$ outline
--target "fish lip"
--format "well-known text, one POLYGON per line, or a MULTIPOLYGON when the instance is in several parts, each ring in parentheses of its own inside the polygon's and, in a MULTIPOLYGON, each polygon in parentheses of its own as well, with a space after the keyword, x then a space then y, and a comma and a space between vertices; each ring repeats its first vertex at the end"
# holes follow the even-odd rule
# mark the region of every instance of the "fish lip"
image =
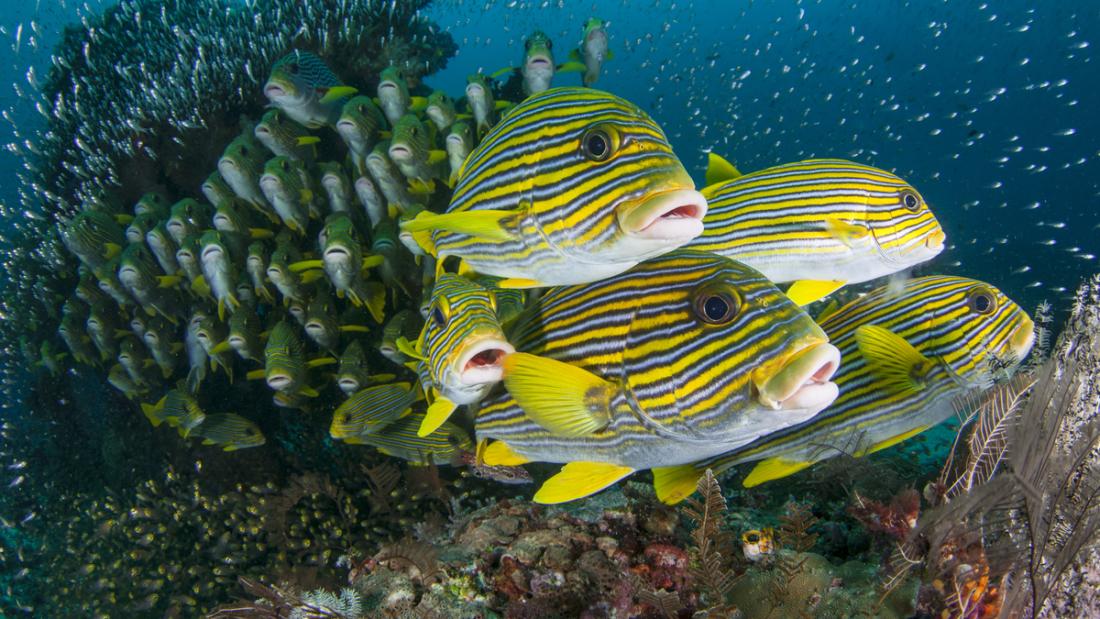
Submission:
POLYGON ((502 362, 505 356, 514 352, 514 347, 507 341, 499 337, 492 336, 481 339, 467 346, 456 365, 460 382, 465 385, 480 385, 496 383, 503 379, 503 367, 502 362))
POLYGON ((209 245, 202 250, 201 257, 201 261, 206 262, 211 261, 221 256, 222 252, 221 248, 215 245, 209 245))
POLYGON ((766 376, 753 376, 753 384, 756 390, 756 399, 762 404, 774 410, 792 410, 823 409, 834 401, 838 394, 838 387, 831 379, 839 367, 841 355, 838 349, 825 341, 820 340, 804 347, 787 356, 780 368, 766 376))
POLYGON ((410 159, 412 155, 411 151, 408 147, 401 145, 391 145, 388 153, 391 159, 397 161, 402 161, 410 159))
POLYGON ((238 346, 243 346, 245 343, 245 339, 240 336, 229 336, 227 339, 228 346, 236 348, 238 346))
POLYGON ((468 84, 465 90, 468 97, 476 95, 479 96, 484 94, 484 88, 479 84, 468 84))
POLYGON ((1017 362, 1021 361, 1030 353, 1035 341, 1035 326, 1034 322, 1030 317, 1024 316, 1019 324, 1008 338, 1009 346, 1017 362))
POLYGON ((213 218, 212 222, 215 228, 219 230, 223 230, 223 226, 228 226, 230 223, 229 219, 226 215, 222 214, 216 214, 213 218))
POLYGON ((280 391, 289 387, 292 381, 288 375, 279 373, 281 374, 270 375, 265 379, 268 386, 277 391, 280 391))
POLYGON ((358 391, 359 387, 359 381, 351 378, 339 378, 337 383, 341 390, 348 394, 358 391))
POLYGON ((340 258, 344 260, 350 259, 350 252, 342 246, 332 246, 324 249, 322 256, 323 261, 327 261, 331 258, 333 259, 340 258))
POLYGON ((265 96, 270 100, 274 101, 279 98, 286 97, 288 93, 284 87, 278 84, 269 81, 264 87, 263 91, 265 96))
POLYGON ((707 202, 701 193, 693 189, 674 189, 653 194, 641 201, 618 210, 617 214, 620 225, 626 234, 641 238, 685 243, 699 236, 703 231, 703 219, 707 212, 707 202))
POLYGON ((528 58, 527 63, 528 67, 549 68, 552 64, 550 59, 547 56, 539 54, 541 55, 534 55, 528 58))
POLYGON ((279 185, 279 179, 273 174, 266 173, 261 176, 258 184, 262 190, 270 191, 276 189, 279 185))

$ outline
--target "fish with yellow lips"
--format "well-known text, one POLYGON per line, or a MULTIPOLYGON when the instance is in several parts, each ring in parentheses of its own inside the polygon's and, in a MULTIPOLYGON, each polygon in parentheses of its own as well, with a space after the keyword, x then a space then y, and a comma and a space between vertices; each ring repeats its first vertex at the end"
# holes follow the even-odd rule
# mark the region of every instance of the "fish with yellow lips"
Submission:
POLYGON ((834 159, 813 159, 786 164, 743 175, 731 164, 711 152, 704 195, 709 203, 702 234, 686 245, 693 249, 711 251, 748 264, 776 283, 794 282, 787 294, 801 306, 820 299, 847 283, 857 283, 896 273, 936 257, 944 248, 945 234, 923 198, 910 184, 890 172, 850 161, 834 159))
POLYGON ((555 88, 533 96, 513 108, 467 158, 457 178, 453 197, 445 214, 423 213, 402 225, 427 252, 441 259, 456 255, 474 272, 503 277, 502 288, 585 284, 620 273, 645 259, 666 253, 702 234, 707 204, 671 148, 661 128, 638 107, 614 95, 582 88, 555 88))
POLYGON ((502 360, 505 391, 482 402, 475 421, 477 438, 495 440, 483 450, 488 465, 514 465, 529 461, 566 463, 562 470, 544 484, 534 497, 535 502, 556 503, 588 496, 637 471, 697 462, 704 454, 717 455, 811 418, 835 400, 838 387, 830 380, 841 359, 821 328, 756 270, 714 254, 681 250, 642 263, 627 272, 590 284, 549 290, 520 316, 508 335, 517 351, 502 360))
POLYGON ((1008 377, 1033 347, 1035 325, 1027 314, 999 290, 982 282, 961 277, 933 276, 911 279, 898 288, 882 287, 837 309, 819 323, 842 353, 840 368, 835 377, 840 393, 833 405, 807 422, 778 431, 727 453, 686 465, 654 471, 656 494, 667 503, 674 503, 693 493, 698 479, 708 467, 718 473, 742 463, 757 462, 743 482, 748 487, 785 477, 831 457, 847 454, 859 457, 902 442, 957 414, 959 403, 991 386, 993 379, 1008 377))

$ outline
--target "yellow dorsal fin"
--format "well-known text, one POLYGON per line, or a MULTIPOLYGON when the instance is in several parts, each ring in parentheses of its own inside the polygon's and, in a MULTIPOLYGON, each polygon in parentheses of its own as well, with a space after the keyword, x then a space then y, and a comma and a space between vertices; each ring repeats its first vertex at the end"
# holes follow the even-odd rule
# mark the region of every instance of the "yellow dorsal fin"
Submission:
POLYGON ((103 245, 104 248, 103 255, 105 259, 109 260, 120 254, 122 249, 121 245, 114 243, 108 242, 103 245))
POLYGON ((248 228, 249 238, 256 239, 268 239, 274 237, 274 233, 272 230, 264 228, 248 228))
POLYGON ((562 73, 581 72, 585 72, 587 69, 583 63, 575 61, 570 61, 560 65, 556 68, 556 72, 562 73))
POLYGON ((158 428, 162 421, 156 414, 157 410, 157 407, 146 403, 141 403, 141 408, 144 414, 153 426, 158 428))
POLYGON ((534 502, 544 504, 553 504, 566 502, 585 497, 604 489, 631 474, 635 470, 628 467, 603 462, 573 462, 565 465, 561 471, 546 481, 532 498, 534 502))
POLYGON ((114 214, 113 218, 118 224, 123 225, 128 225, 133 222, 135 216, 123 213, 114 214))
POLYGON ((516 452, 504 442, 499 440, 488 443, 481 452, 481 462, 489 466, 518 466, 532 461, 516 452))
POLYGON ((320 103, 325 104, 333 102, 343 98, 355 95, 359 90, 350 86, 335 86, 327 89, 327 90, 321 98, 320 103))
POLYGON ((542 283, 532 279, 518 278, 506 278, 498 281, 495 285, 497 288, 506 289, 522 289, 544 287, 542 283))
POLYGON ((664 504, 675 505, 695 492, 702 473, 691 464, 653 468, 652 472, 654 479, 654 488, 657 496, 664 504))
POLYGON ((615 388, 612 384, 586 370, 555 360, 525 353, 514 353, 505 357, 503 363, 504 385, 529 418, 558 436, 577 437, 589 435, 606 427, 610 420, 610 407, 615 388))
POLYGON ((316 144, 321 141, 319 137, 310 135, 311 136, 301 136, 297 138, 296 142, 298 146, 304 146, 316 144))
POLYGON ((449 418, 456 408, 455 404, 446 398, 438 397, 428 408, 424 418, 417 432, 418 437, 425 437, 436 431, 449 418))
POLYGON ((721 156, 711 151, 708 155, 708 166, 705 177, 705 184, 709 186, 738 178, 743 174, 731 163, 721 156))
POLYGON ((360 325, 342 325, 337 328, 342 332, 349 332, 368 333, 372 330, 368 327, 360 325))
MULTIPOLYGON (((486 210, 441 214, 435 214, 428 211, 423 211, 410 221, 403 222, 400 227, 406 231, 414 233, 427 230, 439 230, 493 240, 510 240, 513 235, 502 227, 503 221, 516 215, 514 211, 486 210)), ((427 252, 429 247, 422 246, 427 252)))
POLYGON ((804 307, 829 295, 845 285, 847 281, 831 280, 800 280, 795 282, 787 289, 786 294, 790 300, 801 307, 804 307))
POLYGON ((413 195, 420 197, 426 197, 431 195, 435 189, 434 181, 430 180, 425 181, 423 180, 414 178, 409 180, 408 184, 409 188, 409 192, 413 195))
POLYGON ((753 487, 762 483, 791 475, 812 465, 813 461, 803 461, 789 460, 779 457, 773 457, 762 461, 757 464, 743 481, 743 487, 753 487))
POLYGON ((320 393, 315 389, 311 387, 307 386, 303 386, 298 389, 297 394, 306 397, 310 398, 314 398, 319 397, 320 393))
POLYGON ((404 336, 401 336, 396 339, 395 343, 399 351, 409 357, 424 361, 428 360, 425 356, 415 349, 412 343, 404 336))
POLYGON ((318 259, 314 259, 312 260, 303 260, 289 264, 289 270, 292 272, 301 272, 313 269, 321 269, 324 265, 322 260, 318 259))
POLYGON ((446 151, 440 150, 431 150, 429 152, 428 163, 431 165, 435 165, 440 163, 446 161, 448 156, 446 151))
POLYGON ((219 354, 227 352, 231 350, 228 340, 225 340, 215 345, 210 351, 210 354, 219 354))
POLYGON ((906 393, 919 391, 924 386, 927 375, 934 367, 936 362, 924 356, 903 338, 884 328, 874 325, 863 325, 856 330, 855 337, 858 347, 868 366, 877 377, 888 386, 906 393))
POLYGON ((266 379, 266 372, 264 368, 259 369, 250 371, 246 374, 246 380, 251 380, 266 379))
POLYGON ((363 257, 361 265, 361 269, 365 270, 371 268, 381 265, 384 261, 384 257, 381 255, 372 254, 363 257))
POLYGON ((365 283, 365 290, 366 298, 362 300, 375 322, 381 324, 385 318, 386 288, 384 284, 372 280, 365 283))
POLYGON ((183 277, 179 275, 163 275, 161 276, 157 276, 158 287, 163 288, 168 288, 178 285, 183 279, 183 277))
POLYGON ((825 221, 825 229, 834 237, 850 248, 856 248, 869 237, 870 231, 868 227, 855 224, 841 219, 831 218, 825 221))
POLYGON ((411 96, 410 99, 410 104, 409 109, 414 112, 420 112, 424 111, 427 107, 427 98, 420 96, 411 96))
POLYGON ((305 362, 306 367, 313 368, 336 364, 338 361, 336 358, 329 356, 311 359, 305 362))

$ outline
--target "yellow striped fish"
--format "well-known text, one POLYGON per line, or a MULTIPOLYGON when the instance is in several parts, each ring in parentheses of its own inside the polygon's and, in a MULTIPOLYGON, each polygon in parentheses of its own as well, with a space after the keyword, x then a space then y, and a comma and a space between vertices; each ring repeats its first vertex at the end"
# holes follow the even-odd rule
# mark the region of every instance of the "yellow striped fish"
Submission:
POLYGON ((202 439, 202 445, 218 445, 225 451, 230 451, 261 446, 266 443, 266 439, 259 427, 248 419, 233 413, 220 413, 207 416, 204 422, 194 430, 194 434, 202 439))
POLYGON ((628 272, 593 284, 549 290, 521 316, 510 336, 518 351, 504 359, 505 392, 484 402, 475 422, 478 439, 497 439, 485 449, 485 463, 493 465, 540 461, 568 463, 558 475, 548 480, 535 496, 537 502, 554 503, 583 497, 610 485, 638 469, 684 464, 725 452, 813 416, 834 400, 837 390, 830 380, 840 356, 819 326, 757 271, 712 253, 680 250, 640 264, 628 272))
POLYGON ((515 350, 504 335, 497 314, 497 302, 492 290, 461 276, 444 273, 437 280, 432 292, 428 316, 414 348, 406 340, 399 340, 399 346, 406 355, 426 362, 431 386, 423 385, 431 403, 425 418, 425 424, 420 430, 421 436, 431 433, 451 415, 457 406, 479 402, 502 377, 501 359, 515 350))
POLYGON ((302 340, 294 326, 285 320, 280 320, 270 332, 264 351, 264 369, 249 372, 248 379, 264 378, 270 388, 285 395, 299 395, 309 397, 319 396, 318 392, 307 384, 307 369, 337 362, 333 357, 325 357, 309 360, 305 359, 305 350, 302 340))
POLYGON ((699 477, 708 467, 718 473, 742 462, 761 461, 744 480, 745 487, 790 475, 815 463, 842 453, 861 456, 889 447, 944 421, 954 413, 960 397, 987 388, 993 378, 1011 373, 1032 348, 1034 324, 1024 311, 997 289, 979 281, 957 277, 935 276, 909 280, 899 291, 885 286, 836 310, 820 322, 822 327, 842 353, 840 369, 835 379, 841 393, 833 405, 809 421, 765 437, 732 452, 690 465, 653 471, 659 498, 672 504, 691 494, 699 477))
POLYGON ((373 446, 384 454, 404 459, 414 464, 425 464, 447 465, 459 462, 462 453, 474 451, 474 445, 466 431, 453 423, 447 422, 426 436, 419 436, 418 429, 422 426, 425 415, 421 412, 415 412, 386 426, 383 431, 370 434, 361 434, 345 442, 373 446))
POLYGON ((343 440, 354 439, 362 435, 375 434, 396 420, 409 414, 415 399, 412 385, 407 382, 365 388, 355 393, 335 410, 330 428, 330 435, 334 438, 343 440))
POLYGON ((714 252, 752 266, 776 283, 795 282, 787 294, 801 306, 821 298, 847 283, 858 283, 894 273, 934 258, 944 248, 945 234, 920 194, 902 179, 886 171, 848 161, 833 159, 808 160, 778 166, 741 176, 731 165, 712 153, 707 176, 708 186, 702 191, 708 202, 703 233, 687 245, 693 249, 714 252))
POLYGON ((586 283, 623 272, 641 260, 668 252, 700 234, 707 204, 669 145, 661 128, 637 106, 610 94, 582 88, 556 88, 532 96, 511 110, 470 154, 459 173, 448 212, 441 215, 425 212, 401 226, 427 251, 439 258, 458 256, 475 272, 503 277, 505 287, 532 287, 586 283))

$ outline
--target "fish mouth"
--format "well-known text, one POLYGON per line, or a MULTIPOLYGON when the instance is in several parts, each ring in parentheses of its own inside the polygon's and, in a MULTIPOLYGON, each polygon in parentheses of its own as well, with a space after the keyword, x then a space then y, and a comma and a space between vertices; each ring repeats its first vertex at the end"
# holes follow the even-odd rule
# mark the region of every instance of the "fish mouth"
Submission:
POLYGON ((266 192, 274 191, 277 190, 280 185, 278 178, 271 174, 263 174, 259 181, 260 188, 266 192))
POLYGON ((229 346, 235 349, 237 349, 245 346, 245 339, 240 336, 230 336, 227 341, 229 346))
POLYGON ((618 216, 620 226, 626 234, 641 238, 684 243, 700 235, 703 230, 703 219, 707 212, 707 202, 701 193, 693 189, 679 189, 662 192, 651 196, 635 204, 619 209, 618 216))
POLYGON ((281 391, 287 389, 291 385, 292 381, 291 377, 284 373, 274 373, 267 376, 266 381, 269 387, 277 391, 281 391))
POLYGON ((166 223, 166 229, 170 232, 175 233, 179 233, 183 232, 184 227, 182 222, 178 220, 171 220, 166 223))
POLYGON ((288 94, 287 90, 282 85, 272 82, 268 82, 264 87, 264 95, 270 100, 274 101, 278 99, 286 97, 288 94))
POLYGON ((323 253, 323 260, 327 262, 331 260, 335 261, 339 260, 342 263, 350 260, 350 252, 342 246, 331 246, 333 247, 326 248, 323 253))
POLYGON ((215 229, 222 230, 226 229, 230 224, 229 218, 223 214, 216 214, 213 219, 213 224, 215 229))
POLYGON ((141 243, 144 239, 144 235, 136 228, 132 227, 128 227, 126 231, 126 238, 129 243, 141 243))
POLYGON ((121 282, 134 281, 137 279, 137 270, 132 266, 122 266, 118 272, 118 278, 121 282))
POLYGON ((227 157, 222 157, 224 158, 219 159, 217 166, 220 172, 224 175, 228 172, 235 172, 238 167, 236 162, 232 159, 227 157))
POLYGON ((1008 341, 1010 349, 1018 362, 1023 360, 1027 356, 1031 350, 1035 340, 1035 326, 1033 320, 1029 317, 1025 316, 1010 336, 1008 341))
POLYGON ((313 337, 322 333, 323 333, 324 329, 323 325, 320 323, 315 321, 311 321, 306 323, 304 327, 305 331, 313 337))
POLYGON ((345 377, 339 379, 337 382, 340 389, 346 394, 351 394, 359 390, 360 385, 358 380, 351 378, 345 377))
POLYGON ((943 250, 946 237, 945 233, 941 230, 936 230, 927 236, 924 242, 926 248, 937 253, 943 250))
POLYGON ((214 245, 204 248, 201 254, 201 260, 204 262, 208 262, 222 257, 222 249, 214 245))
POLYGON ((496 383, 503 379, 503 367, 502 363, 505 356, 515 352, 514 348, 508 341, 495 337, 487 337, 467 347, 456 366, 460 369, 459 378, 464 385, 476 385, 496 383))
POLYGON ((402 161, 411 159, 412 154, 410 149, 408 147, 401 145, 391 145, 391 146, 388 152, 390 158, 396 161, 402 161))
POLYGON ((378 90, 378 94, 380 98, 385 90, 387 95, 396 93, 398 89, 397 84, 391 81, 384 81, 379 83, 378 90))
POLYGON ((481 85, 477 84, 469 84, 466 88, 466 93, 468 97, 479 97, 484 95, 484 89, 481 85))
POLYGON ((826 342, 819 342, 805 347, 788 356, 776 372, 758 371, 753 373, 752 379, 757 401, 774 410, 821 410, 833 402, 838 394, 838 387, 831 379, 839 367, 841 354, 836 347, 826 342))

